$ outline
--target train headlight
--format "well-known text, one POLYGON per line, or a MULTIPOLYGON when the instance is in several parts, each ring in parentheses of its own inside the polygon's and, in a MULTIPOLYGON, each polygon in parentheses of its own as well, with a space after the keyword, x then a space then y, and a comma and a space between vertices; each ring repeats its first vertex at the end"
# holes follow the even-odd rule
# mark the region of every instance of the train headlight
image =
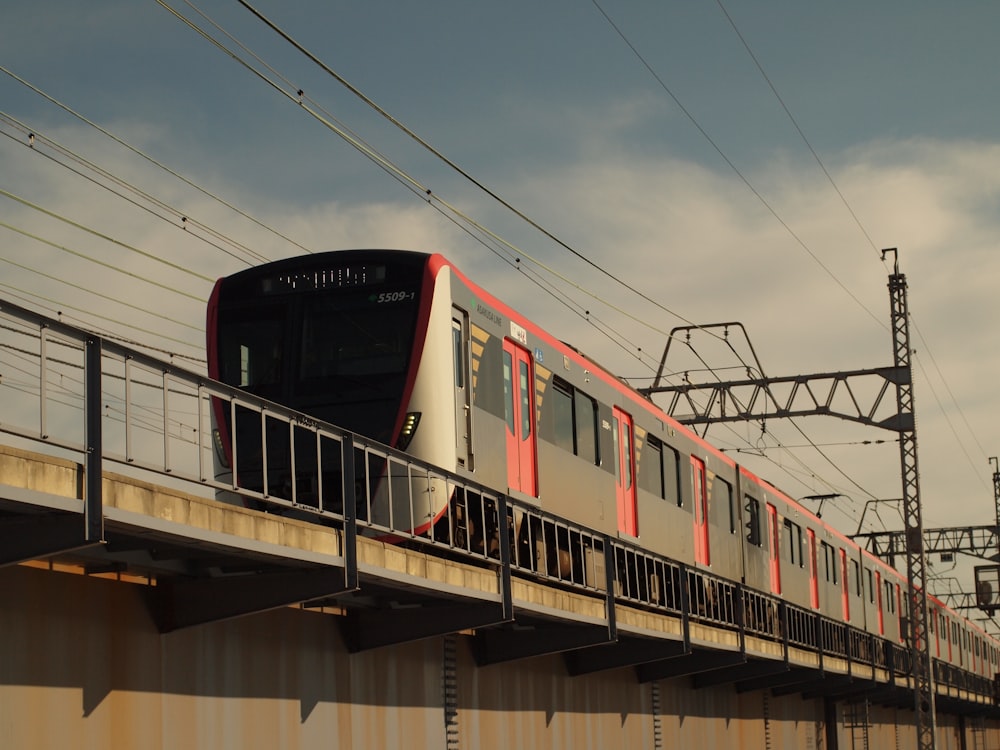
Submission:
POLYGON ((421 412, 411 412, 406 415, 397 443, 397 449, 405 451, 410 443, 417 429, 421 416, 421 412))
POLYGON ((214 446, 217 458, 221 465, 226 468, 229 468, 230 466, 222 440, 221 432, 217 429, 213 429, 212 433, 214 446))

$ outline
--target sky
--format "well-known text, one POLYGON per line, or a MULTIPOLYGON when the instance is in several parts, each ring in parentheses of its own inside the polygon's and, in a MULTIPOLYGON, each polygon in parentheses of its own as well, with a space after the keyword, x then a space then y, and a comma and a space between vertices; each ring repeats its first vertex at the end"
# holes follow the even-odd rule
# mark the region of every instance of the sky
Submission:
MULTIPOLYGON (((431 0, 419 3, 247 0, 284 38, 237 0, 95 0, 91 2, 7 0, 0 29, 0 298, 177 355, 195 370, 204 354, 204 308, 214 278, 266 260, 343 247, 388 247, 441 252, 477 283, 638 387, 649 385, 673 327, 735 322, 729 350, 703 331, 673 345, 666 367, 672 381, 742 378, 751 351, 769 377, 871 369, 893 364, 888 278, 896 258, 908 286, 921 495, 925 528, 994 522, 991 456, 1000 454, 1000 352, 997 348, 1000 215, 1000 68, 1000 5, 984 2, 844 2, 819 5, 788 1, 673 3, 623 0, 477 3, 431 0), (338 133, 350 133, 383 160, 377 163, 338 133)), ((897 434, 824 417, 711 426, 707 439, 794 497, 838 493, 822 507, 823 517, 846 533, 903 526, 892 500, 902 495, 897 434)), ((972 589, 948 564, 930 561, 941 587, 972 589)))

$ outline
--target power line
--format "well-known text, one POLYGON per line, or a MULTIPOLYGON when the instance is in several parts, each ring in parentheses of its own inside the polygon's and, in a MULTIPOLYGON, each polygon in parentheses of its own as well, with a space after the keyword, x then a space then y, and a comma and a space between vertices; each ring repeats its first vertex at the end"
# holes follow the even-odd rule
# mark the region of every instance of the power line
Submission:
POLYGON ((123 301, 123 300, 95 291, 61 278, 16 262, 0 256, 0 261, 68 286, 114 303, 122 305, 127 307, 193 330, 200 331, 197 327, 190 324, 123 301))
POLYGON ((204 297, 190 293, 139 275, 88 255, 51 241, 2 221, 0 221, 0 226, 51 247, 86 260, 101 266, 160 288, 197 301, 204 302, 204 297))
MULTIPOLYGON (((214 283, 215 279, 178 264, 172 262, 123 242, 45 208, 1 188, 0 194, 23 205, 75 228, 88 233, 115 245, 146 258, 162 264, 203 281, 214 283)), ((84 256, 96 263, 127 273, 109 264, 84 256)), ((60 248, 72 253, 79 254, 74 251, 64 248, 60 248)))
MULTIPOLYGON (((153 165, 171 175, 185 184, 229 209, 263 229, 297 247, 306 253, 314 252, 248 213, 180 174, 74 110, 17 75, 1 64, 0 71, 51 103, 153 165)), ((263 256, 258 256, 258 260, 263 261, 268 260, 263 256)))
MULTIPOLYGON (((829 172, 758 59, 721 0, 715 0, 761 75, 833 189, 872 248, 881 254, 877 246, 829 172)), ((932 383, 928 378, 928 383, 937 404, 951 431, 979 481, 985 486, 985 480, 980 472, 976 470, 962 439, 944 408, 932 383)), ((986 453, 975 436, 961 408, 955 400, 947 381, 937 364, 929 348, 918 328, 917 332, 944 386, 971 434, 985 457, 986 453)))
POLYGON ((136 186, 91 162, 69 149, 5 113, 0 113, 0 119, 5 120, 24 135, 23 139, 6 132, 1 134, 18 144, 31 149, 32 153, 42 157, 158 218, 217 249, 238 261, 248 265, 258 262, 265 262, 269 259, 237 241, 224 235, 199 221, 189 214, 178 209, 142 190, 136 186), (47 146, 67 159, 78 164, 81 168, 71 166, 48 152, 43 146, 47 146), (233 250, 197 233, 195 228, 234 248, 233 250), (138 197, 134 198, 116 189, 113 185, 138 197), (99 175, 101 179, 86 173, 84 169, 99 175), (250 259, 239 256, 235 251, 245 253, 250 259))
MULTIPOLYGON (((663 312, 689 323, 684 317, 666 307, 597 263, 561 239, 469 173, 392 115, 359 89, 350 83, 333 69, 245 0, 237 0, 244 7, 323 71, 343 86, 355 96, 436 158, 517 217, 596 271, 663 312)), ((184 0, 189 6, 194 7, 189 0, 184 0)), ((532 262, 539 263, 536 259, 531 258, 532 262)), ((164 0, 156 0, 162 5, 164 0)))

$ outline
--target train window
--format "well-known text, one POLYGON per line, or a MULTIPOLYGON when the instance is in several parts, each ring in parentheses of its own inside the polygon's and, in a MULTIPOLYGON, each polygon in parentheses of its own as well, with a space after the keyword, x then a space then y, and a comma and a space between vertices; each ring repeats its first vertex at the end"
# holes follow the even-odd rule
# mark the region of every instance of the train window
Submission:
POLYGON ((576 391, 574 402, 574 412, 576 443, 576 454, 595 464, 599 464, 598 444, 598 410, 596 401, 580 391, 576 391))
POLYGON ((552 411, 554 423, 554 441, 557 446, 571 452, 575 452, 574 437, 575 433, 573 421, 573 399, 570 387, 557 380, 553 380, 552 411))
POLYGON ((787 540, 787 545, 788 559, 791 564, 802 567, 803 563, 801 551, 801 527, 790 520, 786 518, 783 523, 784 529, 784 534, 787 540))
POLYGON ((681 495, 678 488, 678 468, 679 458, 677 452, 668 445, 664 444, 653 435, 647 435, 645 444, 643 448, 642 458, 637 467, 639 487, 663 499, 675 502, 679 507, 681 503, 681 495))
POLYGON ((867 584, 869 595, 869 599, 870 603, 874 603, 875 599, 875 589, 873 581, 873 573, 870 568, 866 569, 867 577, 867 584))
POLYGON ((225 336, 220 335, 222 349, 220 353, 221 371, 220 377, 224 382, 244 388, 275 386, 280 383, 284 336, 284 309, 271 306, 254 312, 240 311, 238 317, 235 312, 220 323, 225 327, 225 336))
POLYGON ((554 379, 552 395, 553 405, 552 411, 553 417, 554 443, 558 446, 595 464, 599 463, 597 445, 598 413, 596 401, 562 380, 554 379))
POLYGON ((455 386, 458 389, 465 388, 465 355, 463 343, 463 329, 461 320, 453 320, 452 337, 455 386))
POLYGON ((329 387, 329 378, 342 378, 397 375, 405 372, 413 343, 413 321, 415 303, 401 302, 390 305, 366 306, 360 309, 344 309, 345 302, 320 295, 303 300, 301 328, 300 378, 322 389, 329 387))
POLYGON ((860 569, 858 561, 852 559, 851 561, 852 565, 851 570, 855 583, 855 592, 858 597, 862 597, 862 579, 860 573, 860 569))
POLYGON ((515 434, 514 413, 513 368, 513 358, 510 352, 504 350, 503 355, 504 400, 505 418, 508 430, 511 434, 515 434))
POLYGON ((824 562, 826 580, 833 583, 837 583, 837 570, 834 547, 825 542, 821 542, 821 549, 824 562))
POLYGON ((760 526, 760 504, 758 500, 748 495, 747 496, 745 509, 747 513, 747 519, 746 523, 748 543, 758 547, 762 546, 762 540, 760 526))
POLYGON ((679 453, 669 445, 663 444, 662 459, 662 464, 664 499, 670 501, 674 501, 679 508, 683 505, 683 498, 680 489, 679 453))
POLYGON ((711 490, 713 500, 720 501, 728 508, 729 516, 729 529, 731 534, 736 534, 736 510, 732 486, 722 478, 715 476, 713 480, 711 490))

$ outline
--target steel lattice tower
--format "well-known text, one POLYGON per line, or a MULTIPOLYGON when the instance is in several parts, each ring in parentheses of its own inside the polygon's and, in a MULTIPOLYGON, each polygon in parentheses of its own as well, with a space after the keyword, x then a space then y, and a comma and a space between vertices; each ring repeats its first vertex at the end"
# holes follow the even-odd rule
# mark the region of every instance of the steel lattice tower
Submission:
MULTIPOLYGON (((898 414, 904 427, 900 431, 900 446, 905 534, 905 553, 909 586, 909 644, 914 692, 918 750, 933 750, 935 746, 936 712, 929 639, 926 591, 926 558, 924 550, 922 515, 919 488, 919 478, 909 330, 909 322, 905 275, 898 272, 898 255, 889 282, 895 366, 907 375, 896 382, 898 414)), ((896 248, 883 250, 882 257, 891 251, 896 257, 896 248)))

